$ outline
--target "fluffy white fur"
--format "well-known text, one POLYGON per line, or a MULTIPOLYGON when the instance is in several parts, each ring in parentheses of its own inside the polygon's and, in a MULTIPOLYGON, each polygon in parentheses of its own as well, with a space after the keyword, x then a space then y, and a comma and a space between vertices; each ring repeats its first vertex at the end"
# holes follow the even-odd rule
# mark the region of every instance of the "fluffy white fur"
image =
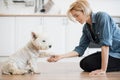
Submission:
POLYGON ((28 44, 24 47, 9 57, 7 61, 4 62, 1 69, 3 75, 4 74, 24 74, 32 72, 33 73, 40 73, 38 69, 37 63, 37 59, 40 57, 43 57, 50 56, 50 54, 44 53, 40 53, 40 50, 45 50, 50 48, 51 46, 51 45, 46 37, 45 37, 41 35, 35 34, 37 33, 32 32, 32 40, 28 42, 28 44))

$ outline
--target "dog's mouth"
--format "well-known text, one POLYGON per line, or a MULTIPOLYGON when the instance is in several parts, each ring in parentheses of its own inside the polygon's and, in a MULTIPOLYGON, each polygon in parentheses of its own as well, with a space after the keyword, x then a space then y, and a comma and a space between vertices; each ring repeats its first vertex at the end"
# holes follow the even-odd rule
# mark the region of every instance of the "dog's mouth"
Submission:
POLYGON ((43 47, 45 48, 38 46, 34 46, 34 49, 38 51, 39 50, 47 50, 47 47, 43 47))
POLYGON ((48 49, 47 46, 45 47, 41 47, 38 49, 43 50, 47 50, 48 49))
POLYGON ((38 48, 41 50, 46 50, 52 47, 52 45, 48 45, 50 46, 40 47, 38 48))

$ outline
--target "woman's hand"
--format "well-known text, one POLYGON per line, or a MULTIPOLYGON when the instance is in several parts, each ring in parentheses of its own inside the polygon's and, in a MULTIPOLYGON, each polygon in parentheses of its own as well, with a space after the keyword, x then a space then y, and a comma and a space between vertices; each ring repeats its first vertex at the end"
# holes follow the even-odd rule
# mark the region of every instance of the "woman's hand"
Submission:
POLYGON ((77 52, 73 51, 70 52, 65 54, 59 55, 53 55, 49 58, 46 60, 49 62, 56 62, 61 59, 64 58, 75 57, 79 55, 77 52))
POLYGON ((51 57, 46 60, 49 62, 56 62, 61 59, 62 59, 62 56, 60 55, 52 55, 51 57))
POLYGON ((98 75, 102 76, 105 76, 106 75, 106 71, 101 70, 103 69, 97 69, 99 70, 95 70, 89 73, 90 76, 97 76, 95 75, 100 76, 98 75))

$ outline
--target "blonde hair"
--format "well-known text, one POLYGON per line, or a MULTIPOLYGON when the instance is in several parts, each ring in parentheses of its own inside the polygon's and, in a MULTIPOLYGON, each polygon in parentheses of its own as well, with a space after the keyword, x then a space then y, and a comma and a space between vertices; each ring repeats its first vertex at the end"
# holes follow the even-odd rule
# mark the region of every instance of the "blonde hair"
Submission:
POLYGON ((76 1, 70 5, 70 6, 67 12, 67 15, 70 20, 74 21, 74 19, 72 15, 71 16, 71 12, 72 10, 81 11, 85 14, 83 15, 89 16, 92 12, 92 10, 87 0, 78 0, 76 1))

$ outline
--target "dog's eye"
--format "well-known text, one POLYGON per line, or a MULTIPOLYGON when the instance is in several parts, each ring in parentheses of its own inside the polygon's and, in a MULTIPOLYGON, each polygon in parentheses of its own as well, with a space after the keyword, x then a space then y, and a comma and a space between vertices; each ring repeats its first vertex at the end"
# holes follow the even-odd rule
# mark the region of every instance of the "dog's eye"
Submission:
POLYGON ((42 42, 46 42, 44 39, 42 42))

